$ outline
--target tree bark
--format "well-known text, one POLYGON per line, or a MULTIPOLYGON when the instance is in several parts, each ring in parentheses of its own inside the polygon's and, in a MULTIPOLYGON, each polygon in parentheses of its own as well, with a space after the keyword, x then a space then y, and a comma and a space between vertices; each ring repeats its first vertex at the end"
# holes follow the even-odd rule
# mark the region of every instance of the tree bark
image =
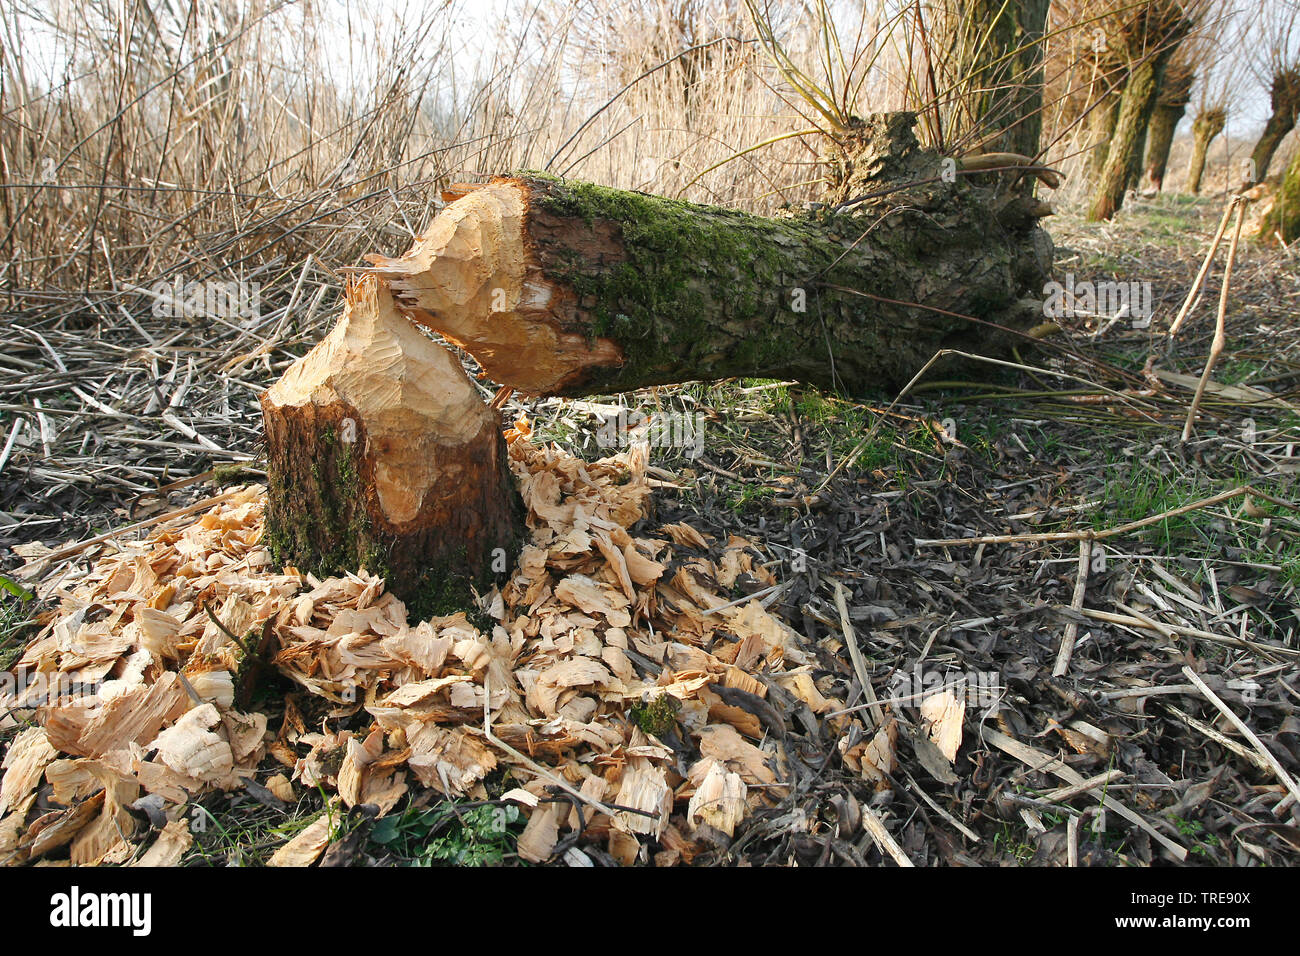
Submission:
POLYGON ((1272 159, 1280 143, 1295 126, 1300 105, 1300 70, 1282 70, 1274 76, 1270 89, 1271 114, 1260 137, 1253 150, 1251 157, 1254 183, 1263 182, 1272 159))
POLYGON ((1200 112, 1193 123, 1193 148, 1189 163, 1188 178, 1188 189, 1193 194, 1199 194, 1209 146, 1226 125, 1226 111, 1219 108, 1211 108, 1200 112))
MULTIPOLYGON (((1042 43, 1050 0, 1022 0, 1010 4, 1003 0, 950 0, 946 21, 949 38, 940 38, 939 47, 953 50, 952 73, 959 95, 950 112, 945 136, 949 142, 978 141, 981 151, 1014 153, 1033 157, 1038 155, 1042 125, 1043 73, 1042 43)), ((1022 192, 1032 192, 1033 177, 1021 177, 1022 192)))
POLYGON ((521 514, 509 472, 499 417, 482 402, 458 361, 399 314, 384 284, 369 275, 349 283, 345 314, 328 336, 302 358, 262 397, 268 457, 266 540, 274 560, 322 575, 364 568, 381 576, 417 617, 468 606, 468 587, 484 585, 496 573, 505 573, 521 529, 521 514))
POLYGON ((1099 104, 1094 106, 1088 120, 1089 138, 1089 151, 1084 173, 1086 182, 1092 184, 1099 182, 1103 171, 1106 167, 1111 142, 1113 138, 1118 119, 1121 94, 1117 91, 1105 94, 1099 104))
POLYGON ((1167 67, 1164 85, 1158 96, 1156 105, 1148 128, 1145 165, 1146 176, 1157 193, 1162 191, 1170 153, 1176 130, 1186 111, 1196 74, 1196 65, 1188 62, 1189 56, 1179 56, 1167 67))
POLYGON ((1134 154, 1137 160, 1128 166, 1129 173, 1125 186, 1125 191, 1138 189, 1141 181, 1142 160, 1146 153, 1150 123, 1154 118, 1157 107, 1153 106, 1151 116, 1141 130, 1137 141, 1134 147, 1134 154))
POLYGON ((1281 241, 1288 244, 1300 237, 1300 153, 1296 154, 1285 173, 1280 187, 1269 210, 1263 216, 1258 234, 1260 239, 1269 242, 1276 242, 1280 236, 1281 241))
POLYGON ((776 219, 532 175, 497 179, 448 207, 403 258, 369 257, 374 272, 390 284, 397 303, 413 320, 441 333, 471 353, 493 380, 530 394, 573 396, 631 390, 651 385, 737 376, 785 377, 858 394, 903 386, 939 349, 994 350, 1008 341, 980 321, 1025 328, 1043 319, 1021 300, 1040 296, 1051 262, 1051 240, 1034 224, 1046 207, 1032 198, 997 195, 959 175, 951 183, 940 180, 941 158, 918 147, 911 131, 913 116, 864 123, 854 157, 831 169, 839 203, 897 181, 913 186, 855 205, 856 215, 823 213, 776 219))
POLYGON ((1162 191, 1170 153, 1176 129, 1185 112, 1186 102, 1181 104, 1157 106, 1149 127, 1146 160, 1146 176, 1157 193, 1162 191))
POLYGON ((1100 174, 1096 193, 1088 214, 1089 221, 1110 220, 1122 206, 1126 188, 1131 180, 1136 177, 1141 160, 1140 144, 1142 133, 1149 122, 1161 75, 1173 50, 1165 50, 1150 56, 1135 66, 1129 75, 1119 99, 1114 130, 1109 145, 1105 162, 1100 174))

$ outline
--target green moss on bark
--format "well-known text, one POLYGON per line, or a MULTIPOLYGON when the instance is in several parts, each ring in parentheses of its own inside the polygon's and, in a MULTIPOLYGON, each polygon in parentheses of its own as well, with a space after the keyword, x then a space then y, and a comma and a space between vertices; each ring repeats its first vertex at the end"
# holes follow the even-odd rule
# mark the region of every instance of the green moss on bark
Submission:
MULTIPOLYGON (((828 212, 774 219, 524 172, 517 176, 529 185, 532 250, 547 280, 572 293, 576 308, 564 320, 564 332, 615 341, 624 356, 623 365, 594 368, 559 394, 588 394, 694 379, 758 376, 787 377, 859 394, 899 387, 956 334, 969 347, 982 333, 966 338, 969 321, 930 310, 921 313, 897 303, 941 301, 945 310, 1000 321, 1017 298, 1040 290, 1046 264, 1022 270, 1027 234, 1002 227, 990 213, 986 192, 961 181, 910 189, 896 200, 873 203, 860 214, 828 212), (1039 276, 1022 289, 1021 274, 1039 276)), ((914 151, 906 160, 918 168, 939 170, 939 157, 914 151)))

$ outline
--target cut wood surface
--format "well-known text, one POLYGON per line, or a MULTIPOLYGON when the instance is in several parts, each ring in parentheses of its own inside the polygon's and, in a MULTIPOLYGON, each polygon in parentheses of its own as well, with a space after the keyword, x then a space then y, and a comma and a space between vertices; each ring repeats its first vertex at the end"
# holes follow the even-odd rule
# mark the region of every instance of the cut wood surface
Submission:
POLYGON ((423 614, 469 593, 456 582, 483 584, 495 559, 501 574, 519 536, 517 497, 510 483, 499 417, 482 402, 456 358, 417 329, 395 309, 386 287, 372 276, 350 282, 346 310, 331 334, 291 367, 263 398, 270 492, 266 536, 275 560, 325 574, 364 568, 382 576, 423 614))

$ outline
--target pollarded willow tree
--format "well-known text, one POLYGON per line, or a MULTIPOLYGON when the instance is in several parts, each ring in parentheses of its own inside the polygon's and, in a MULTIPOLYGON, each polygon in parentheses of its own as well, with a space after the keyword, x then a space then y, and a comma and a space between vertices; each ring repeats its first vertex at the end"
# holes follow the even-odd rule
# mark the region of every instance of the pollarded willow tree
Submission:
POLYGON ((1164 80, 1149 124, 1146 145, 1145 176, 1156 192, 1162 191, 1170 152, 1177 128, 1186 112, 1199 63, 1202 58, 1201 51, 1191 43, 1185 43, 1166 69, 1164 80))
POLYGON ((1111 18, 1106 40, 1107 46, 1123 55, 1128 67, 1116 107, 1115 123, 1104 164, 1098 176, 1088 215, 1089 220, 1109 220, 1122 207, 1126 188, 1136 180, 1141 166, 1144 137, 1158 98, 1166 68, 1181 44, 1193 30, 1206 5, 1204 0, 1142 0, 1138 3, 1127 3, 1111 18))
POLYGON ((1210 145, 1226 126, 1227 111, 1225 106, 1216 104, 1201 107, 1193 122, 1193 143, 1189 163, 1187 179, 1187 189, 1194 195, 1200 192, 1208 152, 1210 145))
POLYGON ((1263 181, 1281 141, 1293 130, 1300 115, 1300 7, 1293 3, 1261 5, 1257 16, 1255 29, 1251 31, 1254 52, 1261 65, 1260 76, 1269 88, 1270 114, 1264 128, 1251 153, 1251 163, 1255 182, 1263 181))

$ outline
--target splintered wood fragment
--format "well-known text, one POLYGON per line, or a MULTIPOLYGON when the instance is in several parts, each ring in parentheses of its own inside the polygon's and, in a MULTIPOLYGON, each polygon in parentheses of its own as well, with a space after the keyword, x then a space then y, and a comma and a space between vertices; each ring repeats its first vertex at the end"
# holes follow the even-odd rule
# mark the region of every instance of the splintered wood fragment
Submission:
POLYGON ((613 821, 615 825, 632 833, 645 834, 657 838, 667 824, 673 803, 672 790, 667 784, 663 770, 643 758, 632 759, 624 770, 619 792, 614 802, 642 813, 618 811, 613 821))
POLYGON ((32 561, 21 566, 13 573, 20 578, 31 577, 55 562, 74 556, 91 547, 112 540, 126 537, 145 528, 209 509, 241 493, 243 489, 234 489, 180 508, 156 515, 118 529, 89 538, 42 555, 32 561))
POLYGON ((174 820, 167 823, 151 847, 133 865, 139 867, 172 867, 177 865, 192 844, 193 838, 190 828, 184 820, 174 820))
POLYGON ((530 815, 527 823, 517 842, 517 851, 522 859, 528 862, 541 864, 549 860, 559 839, 559 827, 561 816, 567 805, 553 802, 534 809, 530 815))
POLYGON ((45 730, 52 743, 64 752, 89 757, 99 757, 111 750, 123 749, 134 743, 144 745, 155 738, 166 722, 176 720, 190 707, 190 702, 178 673, 170 671, 164 673, 152 684, 142 684, 110 700, 89 718, 72 708, 43 708, 45 730))
POLYGON ((11 741, 0 767, 4 772, 0 780, 0 817, 16 808, 35 790, 46 767, 58 756, 58 752, 48 739, 44 730, 39 727, 29 727, 11 741))
MULTIPOLYGON (((1077 612, 1082 609, 1090 567, 1090 556, 1092 544, 1088 539, 1080 539, 1078 546, 1078 557, 1075 586, 1070 607, 1077 612)), ((1054 677, 1062 677, 1068 672, 1077 637, 1078 625, 1076 621, 1070 620, 1066 624, 1052 673, 1054 677)))
POLYGON ((234 757, 230 743, 209 729, 221 723, 221 716, 212 704, 208 703, 188 711, 170 727, 162 731, 149 746, 158 750, 158 758, 176 772, 197 781, 212 782, 229 779, 234 767, 234 757))
POLYGON ((862 740, 844 753, 845 760, 867 780, 879 786, 887 784, 887 775, 894 772, 897 767, 896 752, 896 744, 898 732, 898 722, 890 718, 871 738, 862 740))
MULTIPOLYGON (((1086 782, 1084 777, 1049 754, 1025 744, 986 726, 981 726, 981 735, 988 742, 1030 767, 1047 771, 1074 786, 1079 786, 1086 782)), ((1093 790, 1088 790, 1089 795, 1101 803, 1106 810, 1113 811, 1149 834, 1172 854, 1180 863, 1186 859, 1188 851, 1162 833, 1146 820, 1117 799, 1114 794, 1106 793, 1100 794, 1093 790)))
POLYGON ((737 825, 742 821, 748 810, 747 788, 743 780, 738 774, 730 772, 719 762, 709 761, 708 771, 690 799, 687 812, 687 820, 692 828, 709 827, 729 837, 733 836, 737 825))
POLYGON ((865 804, 861 805, 863 827, 870 835, 880 850, 892 858, 899 867, 914 867, 915 865, 888 831, 883 823, 873 809, 865 804))
POLYGON ((72 808, 52 814, 48 814, 34 822, 26 835, 31 842, 28 848, 30 858, 35 859, 69 843, 103 810, 106 797, 105 791, 101 790, 72 808))
POLYGON ((702 756, 720 762, 729 769, 739 774, 749 786, 775 784, 777 777, 768 764, 769 754, 744 740, 735 728, 728 724, 711 724, 700 728, 696 733, 699 739, 699 749, 702 756))
POLYGON ((278 849, 267 862, 268 867, 306 867, 312 865, 320 856, 331 841, 332 823, 332 812, 327 810, 321 814, 294 837, 278 849))
POLYGON ((927 697, 920 704, 920 715, 928 725, 929 738, 950 763, 954 761, 961 743, 964 718, 964 700, 959 700, 951 690, 945 690, 927 697))
POLYGON ((497 767, 497 757, 487 745, 463 728, 445 728, 422 722, 414 732, 407 732, 412 751, 407 763, 422 784, 440 791, 450 797, 459 797, 464 795, 497 767))

